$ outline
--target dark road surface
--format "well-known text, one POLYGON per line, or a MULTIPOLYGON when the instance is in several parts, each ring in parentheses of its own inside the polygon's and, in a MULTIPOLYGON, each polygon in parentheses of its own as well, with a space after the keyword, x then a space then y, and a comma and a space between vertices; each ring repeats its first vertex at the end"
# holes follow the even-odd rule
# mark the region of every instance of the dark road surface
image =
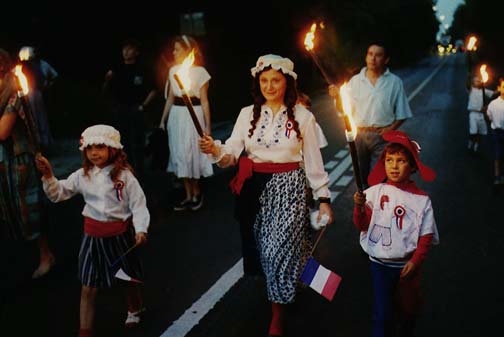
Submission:
MULTIPOLYGON (((467 68, 462 53, 443 58, 433 57, 410 69, 402 69, 396 73, 403 79, 414 115, 402 128, 421 144, 421 161, 436 170, 438 176, 434 183, 425 183, 414 176, 420 187, 431 196, 441 244, 433 247, 424 265, 423 282, 426 305, 417 327, 417 335, 428 337, 476 337, 493 336, 500 331, 504 300, 501 283, 504 240, 504 223, 501 212, 504 207, 504 192, 493 189, 493 150, 490 136, 485 137, 479 153, 469 153, 466 148, 468 133, 465 82, 467 68)), ((96 320, 96 337, 132 336, 153 337, 263 337, 267 335, 270 311, 262 281, 241 277, 238 266, 241 256, 238 224, 233 219, 233 198, 227 186, 235 169, 217 170, 215 176, 202 181, 205 193, 204 208, 195 212, 174 212, 171 207, 181 192, 170 176, 162 172, 148 172, 144 184, 152 219, 148 245, 142 248, 146 273, 144 295, 147 309, 142 327, 128 332, 123 327, 127 307, 124 289, 119 287, 99 293, 96 320), (228 281, 228 289, 220 287, 228 281)), ((1 336, 51 337, 56 336, 76 337, 79 323, 80 286, 76 274, 77 255, 82 231, 82 199, 78 197, 63 203, 50 205, 51 219, 49 237, 58 262, 53 270, 41 280, 31 280, 31 273, 38 263, 35 243, 9 243, 2 246, 0 252, 1 271, 1 336)), ((342 283, 331 303, 310 289, 301 290, 295 303, 288 308, 285 337, 361 337, 370 336, 371 282, 367 257, 358 245, 358 233, 351 222, 352 198, 355 188, 348 167, 333 185, 335 223, 328 228, 315 253, 316 260, 342 277, 342 283)), ((342 120, 334 112, 330 98, 323 92, 313 98, 313 110, 329 141, 329 146, 323 150, 325 165, 336 159, 339 165, 346 162, 337 154, 346 147, 342 120)), ((75 159, 75 154, 71 153, 59 161, 75 159)), ((338 166, 327 169, 335 172, 338 166)))

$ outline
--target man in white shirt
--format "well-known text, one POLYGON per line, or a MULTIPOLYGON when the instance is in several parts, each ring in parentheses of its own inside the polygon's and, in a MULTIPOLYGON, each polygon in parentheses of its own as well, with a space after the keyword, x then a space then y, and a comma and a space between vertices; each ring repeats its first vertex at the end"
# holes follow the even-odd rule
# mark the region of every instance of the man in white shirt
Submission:
POLYGON ((495 176, 494 185, 500 185, 504 184, 504 177, 502 173, 502 160, 504 152, 504 78, 499 78, 499 85, 497 89, 500 93, 499 97, 490 102, 488 106, 487 113, 492 131, 495 147, 495 176))
MULTIPOLYGON (((382 137, 383 132, 398 129, 406 119, 411 118, 412 114, 404 89, 402 81, 399 77, 390 72, 387 66, 390 58, 383 42, 371 42, 368 47, 365 60, 366 64, 359 73, 353 76, 349 82, 353 119, 358 128, 356 140, 356 145, 362 180, 366 189, 367 180, 370 170, 376 163, 386 143, 382 137)), ((336 99, 339 95, 339 88, 334 85, 329 85, 329 94, 336 99)))
POLYGON ((469 91, 467 109, 469 113, 469 134, 468 149, 477 152, 481 140, 481 136, 487 135, 487 123, 485 119, 485 112, 489 99, 494 93, 495 91, 485 88, 484 92, 480 77, 474 76, 472 80, 472 85, 469 91), (485 95, 485 102, 483 98, 485 95))

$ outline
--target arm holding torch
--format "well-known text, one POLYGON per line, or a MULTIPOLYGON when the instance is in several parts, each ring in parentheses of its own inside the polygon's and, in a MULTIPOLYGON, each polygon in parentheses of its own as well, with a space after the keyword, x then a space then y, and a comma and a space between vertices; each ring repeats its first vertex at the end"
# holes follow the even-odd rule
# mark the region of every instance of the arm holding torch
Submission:
POLYGON ((34 151, 36 155, 39 155, 41 152, 37 125, 33 116, 33 112, 32 112, 28 97, 29 89, 28 82, 25 76, 22 71, 22 65, 15 66, 15 73, 18 83, 17 99, 21 102, 22 112, 20 116, 23 120, 26 126, 29 141, 32 146, 34 151))

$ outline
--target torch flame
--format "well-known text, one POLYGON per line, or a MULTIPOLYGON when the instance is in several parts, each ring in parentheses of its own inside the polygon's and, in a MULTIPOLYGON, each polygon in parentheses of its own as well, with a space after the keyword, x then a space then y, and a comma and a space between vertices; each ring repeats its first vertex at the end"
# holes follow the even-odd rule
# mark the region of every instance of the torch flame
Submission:
POLYGON ((353 120, 352 115, 352 109, 350 95, 350 89, 347 84, 346 81, 340 88, 340 95, 342 102, 343 112, 345 116, 345 124, 348 119, 348 121, 349 125, 346 125, 346 129, 347 133, 350 133, 353 138, 355 138, 357 131, 357 129, 353 120))
POLYGON ((306 50, 309 51, 313 50, 314 46, 315 33, 317 25, 318 24, 314 23, 311 26, 310 31, 306 34, 304 42, 306 50))
POLYGON ((470 37, 467 44, 467 50, 471 51, 475 50, 477 40, 479 40, 474 36, 470 36, 470 37))
POLYGON ((26 77, 22 71, 22 65, 16 65, 15 70, 14 72, 18 79, 19 84, 20 84, 23 95, 27 95, 29 93, 29 89, 28 82, 26 77))
POLYGON ((484 85, 488 80, 489 78, 489 76, 486 70, 487 66, 486 64, 482 64, 480 68, 481 79, 484 85))
POLYGON ((183 61, 179 71, 177 73, 186 91, 190 89, 191 84, 191 80, 189 76, 189 71, 190 67, 193 65, 195 58, 195 54, 194 56, 195 51, 193 48, 190 53, 188 55, 183 61))

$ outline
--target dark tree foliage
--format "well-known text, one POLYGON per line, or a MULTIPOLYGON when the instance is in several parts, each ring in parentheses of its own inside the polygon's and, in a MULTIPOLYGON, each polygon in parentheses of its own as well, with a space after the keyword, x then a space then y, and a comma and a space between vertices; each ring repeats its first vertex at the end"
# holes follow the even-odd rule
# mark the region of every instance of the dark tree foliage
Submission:
MULTIPOLYGON (((104 74, 110 65, 121 60, 120 47, 123 39, 132 35, 143 43, 143 59, 152 65, 161 91, 171 61, 171 38, 179 33, 180 14, 199 11, 204 12, 206 33, 198 38, 205 56, 206 66, 212 76, 210 92, 213 120, 234 119, 241 106, 252 103, 249 92, 250 80, 250 69, 261 54, 274 53, 290 57, 295 63, 300 89, 310 94, 317 90, 323 90, 327 85, 303 44, 304 36, 312 22, 323 23, 325 28, 318 30, 315 54, 333 82, 346 80, 363 66, 367 42, 376 38, 387 41, 389 48, 392 68, 408 64, 426 55, 434 44, 438 23, 432 10, 432 0, 325 0, 309 1, 303 0, 209 1, 186 1, 168 2, 162 6, 157 2, 144 1, 136 3, 130 7, 99 2, 82 2, 69 5, 48 6, 40 3, 30 5, 19 15, 6 16, 4 27, 0 33, 1 46, 15 53, 23 45, 35 45, 41 53, 60 73, 62 79, 67 81, 59 97, 70 101, 58 103, 57 108, 66 111, 71 107, 78 114, 92 115, 94 110, 100 110, 100 104, 91 104, 99 93, 104 74), (23 26, 18 24, 23 17, 23 26)), ((150 122, 154 125, 158 123, 162 106, 151 110, 150 122)))
POLYGON ((494 78, 500 76, 504 76, 504 65, 502 61, 504 58, 504 45, 502 42, 502 34, 498 23, 502 22, 502 16, 504 12, 504 2, 500 1, 486 0, 465 0, 465 4, 458 7, 454 15, 453 25, 448 33, 452 35, 452 39, 460 39, 465 40, 469 34, 476 34, 479 40, 478 49, 475 56, 477 57, 478 63, 488 63, 494 73, 494 78))

